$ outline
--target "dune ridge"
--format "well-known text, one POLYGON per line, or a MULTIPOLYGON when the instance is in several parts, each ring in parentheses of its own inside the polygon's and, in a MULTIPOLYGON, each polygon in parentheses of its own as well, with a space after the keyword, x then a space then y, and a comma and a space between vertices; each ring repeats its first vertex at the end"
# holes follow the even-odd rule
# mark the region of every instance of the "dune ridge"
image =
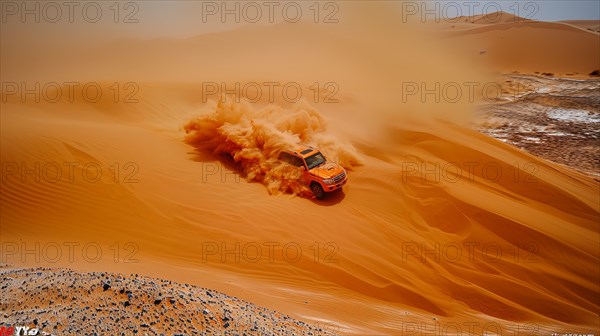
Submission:
POLYGON ((476 64, 484 64, 505 73, 509 73, 514 71, 528 73, 559 73, 563 75, 575 75, 586 76, 600 67, 600 54, 599 33, 593 29, 593 22, 547 22, 524 18, 503 12, 487 14, 483 16, 463 17, 427 23, 435 33, 445 38, 443 43, 463 55, 463 59, 467 59, 476 64))

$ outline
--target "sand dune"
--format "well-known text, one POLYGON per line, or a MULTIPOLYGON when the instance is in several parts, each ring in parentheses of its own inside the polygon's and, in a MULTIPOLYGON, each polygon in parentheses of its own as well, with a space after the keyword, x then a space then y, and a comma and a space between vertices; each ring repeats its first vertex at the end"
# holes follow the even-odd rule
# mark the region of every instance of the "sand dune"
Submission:
POLYGON ((535 20, 529 19, 505 12, 501 11, 496 12, 471 16, 461 16, 453 18, 447 18, 443 21, 450 22, 462 23, 479 24, 491 24, 508 23, 527 22, 531 22, 535 20))
POLYGON ((444 39, 444 44, 460 53, 474 64, 484 64, 502 72, 511 72, 515 71, 529 73, 537 72, 543 73, 587 75, 600 67, 600 48, 598 32, 588 30, 581 25, 574 22, 542 22, 518 17, 507 13, 500 12, 480 16, 460 18, 430 23, 444 39))
MULTIPOLYGON (((339 334, 392 334, 409 330, 474 326, 476 334, 522 330, 541 332, 597 332, 599 311, 599 186, 593 178, 533 156, 468 128, 473 103, 465 96, 453 103, 402 96, 407 83, 492 81, 491 73, 506 71, 587 71, 598 67, 597 35, 544 23, 448 33, 442 42, 411 26, 397 23, 392 14, 383 11, 377 20, 349 9, 346 22, 332 27, 306 24, 252 27, 188 39, 135 40, 111 42, 73 56, 72 47, 43 56, 30 54, 26 65, 19 61, 19 51, 3 49, 3 81, 97 81, 103 92, 109 92, 115 81, 134 83, 136 102, 126 103, 107 94, 94 103, 83 99, 33 102, 31 96, 10 95, 2 105, 1 123, 3 175, 0 218, 5 262, 21 265, 53 266, 142 274, 212 288, 307 322, 331 324, 339 334), (320 202, 283 193, 271 195, 262 183, 249 183, 230 159, 184 141, 186 123, 214 112, 219 95, 207 95, 206 83, 244 83, 293 82, 305 89, 304 101, 314 112, 313 117, 327 121, 326 136, 355 148, 362 162, 349 172, 349 184, 342 192, 320 202), (74 259, 40 257, 24 253, 23 248, 50 247, 76 241, 74 259), (315 101, 310 86, 317 82, 337 85, 336 103, 315 101), (96 261, 81 257, 85 245, 97 241, 103 254, 96 261), (475 62, 481 48, 486 48, 487 61, 475 62), (63 175, 55 179, 52 163, 57 163, 63 175), (41 181, 35 181, 36 163, 40 163, 41 181), (22 178, 22 167, 35 171, 22 178)), ((294 105, 280 94, 249 104, 256 112, 274 103, 282 114, 293 112, 294 105)), ((312 114, 301 114, 294 125, 305 124, 312 114)), ((244 109, 247 102, 231 103, 231 111, 244 109)))
POLYGON ((596 20, 566 20, 564 21, 560 21, 560 22, 568 24, 587 30, 598 33, 600 33, 600 21, 596 20))

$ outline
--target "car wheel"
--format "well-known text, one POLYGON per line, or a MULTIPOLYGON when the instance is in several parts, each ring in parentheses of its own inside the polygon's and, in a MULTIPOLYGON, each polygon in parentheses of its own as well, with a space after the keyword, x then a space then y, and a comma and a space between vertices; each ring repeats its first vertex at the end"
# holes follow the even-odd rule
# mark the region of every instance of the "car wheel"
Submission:
POLYGON ((311 190, 317 199, 321 199, 324 197, 325 193, 323 189, 320 184, 316 183, 313 183, 311 186, 311 190))

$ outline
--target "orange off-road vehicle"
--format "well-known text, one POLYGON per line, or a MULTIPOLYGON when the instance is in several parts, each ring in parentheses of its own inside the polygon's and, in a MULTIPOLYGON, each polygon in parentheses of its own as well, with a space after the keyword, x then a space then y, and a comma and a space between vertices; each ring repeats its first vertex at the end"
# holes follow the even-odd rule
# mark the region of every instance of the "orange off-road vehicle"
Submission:
POLYGON ((311 190, 317 199, 322 199, 326 193, 340 189, 346 184, 347 180, 346 170, 338 164, 332 162, 328 162, 323 154, 318 150, 312 147, 305 145, 300 145, 294 150, 284 150, 279 155, 279 160, 296 167, 301 171, 301 179, 311 190))

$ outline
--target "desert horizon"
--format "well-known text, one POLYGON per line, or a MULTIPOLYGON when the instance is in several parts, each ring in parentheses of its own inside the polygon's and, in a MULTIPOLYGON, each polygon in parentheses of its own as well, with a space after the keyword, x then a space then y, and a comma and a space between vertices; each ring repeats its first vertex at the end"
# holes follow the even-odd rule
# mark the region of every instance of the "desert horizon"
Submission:
POLYGON ((508 6, 492 12, 450 17, 424 12, 419 2, 195 2, 87 2, 61 3, 2 1, 0 120, 2 175, 0 199, 0 297, 0 325, 4 331, 25 327, 47 334, 372 335, 552 335, 600 333, 600 150, 598 146, 600 114, 600 18, 541 20, 558 6, 535 2, 536 12, 523 4, 518 15, 508 6), (289 153, 294 159, 286 162, 280 153, 289 153))

